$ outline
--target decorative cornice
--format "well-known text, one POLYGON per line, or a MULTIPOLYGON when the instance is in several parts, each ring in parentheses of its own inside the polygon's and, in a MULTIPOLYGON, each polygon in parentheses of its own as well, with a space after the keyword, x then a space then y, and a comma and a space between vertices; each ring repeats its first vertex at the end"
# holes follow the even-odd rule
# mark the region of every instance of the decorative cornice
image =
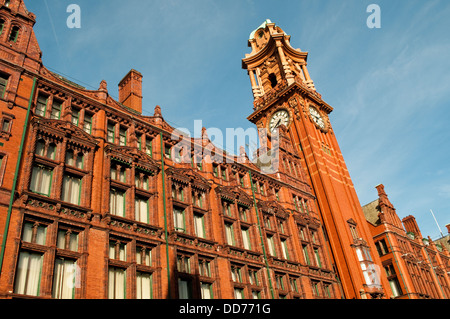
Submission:
POLYGON ((135 163, 135 166, 139 167, 145 170, 148 170, 155 173, 159 171, 159 166, 156 161, 145 153, 133 147, 112 145, 110 144, 105 147, 105 153, 118 160, 130 164, 135 163))
POLYGON ((98 143, 98 141, 81 129, 71 123, 67 121, 49 119, 34 117, 31 121, 31 125, 36 128, 40 131, 44 133, 48 133, 53 134, 53 136, 62 138, 65 137, 70 137, 71 144, 77 144, 90 148, 94 148, 98 143))
POLYGON ((168 167, 165 171, 169 179, 171 179, 183 183, 192 185, 190 186, 204 191, 210 190, 211 186, 207 180, 193 169, 191 168, 184 168, 168 167))
POLYGON ((253 201, 252 198, 239 187, 237 186, 219 186, 214 189, 219 197, 233 201, 236 201, 249 207, 253 205, 253 201))

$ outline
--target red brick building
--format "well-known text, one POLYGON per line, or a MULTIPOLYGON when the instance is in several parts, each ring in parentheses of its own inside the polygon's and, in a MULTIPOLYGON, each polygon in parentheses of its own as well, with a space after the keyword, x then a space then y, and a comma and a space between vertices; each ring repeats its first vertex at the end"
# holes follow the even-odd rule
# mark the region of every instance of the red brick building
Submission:
POLYGON ((307 53, 291 47, 288 34, 268 20, 250 35, 249 44, 253 51, 243 59, 243 67, 248 71, 255 99, 253 112, 248 119, 258 127, 269 130, 268 140, 262 139, 261 158, 272 156, 277 148, 280 154, 270 163, 279 169, 275 172, 267 172, 260 162, 252 163, 243 151, 237 156, 227 154, 213 145, 204 133, 202 138, 178 140, 173 138, 175 130, 163 118, 161 108, 157 105, 153 116, 142 116, 142 74, 132 69, 118 85, 119 101, 110 97, 106 81, 101 82, 98 90, 88 90, 46 69, 41 60, 41 52, 34 33, 35 16, 27 11, 22 0, 0 1, 0 125, 0 232, 2 245, 0 255, 0 298, 63 298, 68 299, 139 298, 390 298, 393 294, 387 277, 381 270, 383 258, 378 256, 371 229, 364 216, 328 117, 332 109, 316 91, 307 69, 307 53))
POLYGON ((449 235, 435 242, 429 238, 423 237, 414 217, 410 215, 400 220, 393 205, 389 200, 383 185, 377 185, 377 189, 379 198, 363 207, 364 213, 370 226, 378 253, 382 262, 382 266, 388 279, 394 297, 401 299, 450 299, 450 282, 449 278, 450 266, 450 254, 448 250, 449 235))

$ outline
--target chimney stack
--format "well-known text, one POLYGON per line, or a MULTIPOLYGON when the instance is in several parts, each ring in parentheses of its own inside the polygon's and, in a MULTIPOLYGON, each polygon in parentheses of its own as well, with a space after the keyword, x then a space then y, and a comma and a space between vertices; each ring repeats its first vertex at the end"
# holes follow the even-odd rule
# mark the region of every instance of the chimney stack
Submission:
POLYGON ((447 224, 446 227, 449 234, 450 234, 450 224, 447 224))
POLYGON ((414 216, 409 215, 409 216, 406 217, 402 219, 406 232, 411 232, 415 234, 416 238, 418 237, 422 238, 422 235, 419 229, 418 225, 414 216))
POLYGON ((141 73, 133 69, 119 82, 119 102, 127 107, 132 109, 142 114, 142 79, 143 77, 141 73))

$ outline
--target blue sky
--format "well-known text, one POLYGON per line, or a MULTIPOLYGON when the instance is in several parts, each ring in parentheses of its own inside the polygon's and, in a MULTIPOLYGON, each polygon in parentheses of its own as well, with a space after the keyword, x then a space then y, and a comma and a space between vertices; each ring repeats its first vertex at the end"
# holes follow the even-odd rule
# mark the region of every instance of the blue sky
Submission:
POLYGON ((202 120, 205 128, 254 127, 246 118, 252 111, 252 97, 249 79, 245 70, 241 70, 241 59, 251 50, 247 46, 248 35, 266 19, 270 19, 290 35, 293 47, 309 52, 308 68, 317 90, 334 109, 331 121, 362 206, 377 198, 376 185, 382 183, 400 217, 415 215, 424 236, 439 237, 439 230, 431 214, 432 209, 442 230, 446 234, 445 225, 450 223, 450 133, 448 121, 450 117, 450 18, 450 2, 445 0, 374 0, 316 1, 290 0, 269 1, 263 0, 139 0, 69 0, 25 0, 28 10, 38 15, 35 31, 43 53, 44 65, 89 89, 97 89, 101 80, 107 80, 110 95, 117 97, 117 84, 132 67, 143 74, 144 115, 152 115, 155 105, 160 105, 164 117, 172 126, 193 129, 194 120, 202 120), (81 9, 81 29, 71 29, 66 26, 68 4, 77 3, 81 9), (365 23, 369 15, 365 9, 373 3, 381 7, 381 29, 369 29, 365 23))

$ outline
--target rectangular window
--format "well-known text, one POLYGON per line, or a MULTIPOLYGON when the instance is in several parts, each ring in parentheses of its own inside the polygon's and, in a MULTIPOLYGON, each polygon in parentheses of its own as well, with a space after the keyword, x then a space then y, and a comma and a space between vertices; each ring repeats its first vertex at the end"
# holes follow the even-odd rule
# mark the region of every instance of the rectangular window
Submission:
POLYGON ((8 81, 8 77, 4 75, 0 75, 0 98, 4 98, 6 91, 6 89, 8 81))
POLYGON ((23 242, 27 242, 41 245, 45 245, 46 240, 46 236, 47 226, 45 225, 35 223, 26 221, 28 222, 24 222, 22 237, 23 242))
POLYGON ((46 113, 48 98, 44 96, 40 95, 38 97, 35 111, 36 115, 38 115, 44 117, 45 117, 46 113))
POLYGON ((241 230, 243 243, 243 247, 248 250, 252 249, 251 248, 251 245, 249 233, 249 229, 243 228, 241 230))
POLYGON ((110 241, 109 246, 109 257, 110 259, 114 259, 122 261, 126 261, 127 259, 126 243, 122 243, 118 241, 110 241))
POLYGON ((319 250, 318 248, 314 248, 314 253, 316 264, 318 267, 322 267, 320 256, 319 250))
POLYGON ((37 193, 46 196, 50 196, 52 177, 52 170, 46 167, 39 165, 33 166, 33 168, 30 186, 30 190, 35 193, 37 193))
POLYGON ((179 186, 175 184, 173 184, 172 187, 172 198, 179 201, 184 201, 184 190, 183 186, 179 186))
POLYGON ((126 169, 127 168, 123 167, 116 166, 111 169, 111 178, 114 180, 119 181, 123 183, 126 183, 126 169))
POLYGON ((76 205, 80 205, 81 190, 82 180, 81 178, 68 175, 65 175, 63 179, 63 191, 62 200, 69 203, 76 205))
POLYGON ((324 290, 326 294, 326 295, 328 298, 332 298, 332 289, 331 284, 325 284, 324 282, 324 290))
POLYGON ((210 283, 206 283, 202 282, 201 285, 201 298, 204 299, 213 299, 212 284, 210 283))
POLYGON ((388 253, 389 251, 387 247, 386 243, 384 239, 381 240, 375 243, 376 248, 379 255, 380 256, 382 256, 388 253))
POLYGON ((276 256, 276 253, 274 240, 273 236, 267 236, 268 246, 269 250, 269 254, 272 256, 276 256))
POLYGON ((393 279, 389 279, 389 283, 394 297, 398 297, 398 296, 402 295, 402 290, 397 278, 391 278, 393 279))
POLYGON ((92 132, 92 124, 93 122, 92 115, 85 113, 84 120, 83 129, 86 133, 91 134, 92 132))
POLYGON ((229 223, 226 223, 225 226, 226 236, 226 240, 228 245, 235 245, 234 234, 233 228, 233 224, 229 223))
POLYGON ((110 192, 110 213, 117 216, 125 217, 125 192, 112 188, 110 192))
POLYGON ((145 198, 141 198, 137 197, 135 199, 135 219, 140 222, 145 223, 149 223, 149 206, 148 204, 149 200, 145 198))
POLYGON ((232 216, 232 212, 231 209, 232 203, 230 203, 226 201, 222 201, 222 204, 223 214, 230 217, 232 216))
POLYGON ((152 252, 151 248, 145 247, 137 247, 136 250, 136 263, 140 265, 152 266, 152 252))
POLYGON ((226 168, 222 167, 221 166, 222 179, 226 181, 227 179, 227 175, 226 168))
POLYGON ((239 175, 239 179, 241 187, 245 187, 244 176, 245 175, 239 175))
POLYGON ((136 299, 152 299, 152 274, 147 273, 137 272, 136 275, 136 299))
POLYGON ((213 165, 213 173, 214 177, 218 177, 218 165, 214 164, 213 165))
POLYGON ((84 167, 84 155, 81 153, 79 153, 76 157, 75 163, 75 167, 81 169, 85 168, 84 167))
POLYGON ((232 267, 231 265, 231 270, 232 280, 235 282, 242 283, 243 281, 241 270, 241 268, 233 265, 232 267))
POLYGON ((47 157, 48 159, 55 160, 56 154, 56 145, 53 143, 49 144, 47 148, 46 147, 45 143, 43 141, 39 141, 36 143, 36 147, 35 154, 42 157, 47 157))
POLYGON ((108 123, 107 126, 107 142, 112 143, 116 142, 115 141, 115 125, 111 123, 108 123))
POLYGON ((74 158, 74 152, 71 150, 67 150, 66 152, 65 159, 65 163, 69 166, 74 166, 75 163, 74 158))
POLYGON ((313 243, 317 243, 317 238, 316 231, 311 230, 310 232, 311 236, 311 239, 313 243))
POLYGON ((185 224, 185 217, 184 210, 174 207, 173 211, 174 217, 174 226, 175 230, 180 232, 184 232, 186 231, 185 224))
POLYGON ((201 238, 205 238, 205 229, 204 216, 200 214, 194 214, 194 218, 195 232, 196 236, 201 238))
POLYGON ((2 125, 1 129, 3 132, 10 133, 11 129, 11 123, 12 123, 11 119, 5 118, 3 118, 2 125))
POLYGON ((247 221, 248 209, 244 207, 240 206, 238 206, 239 213, 240 217, 241 220, 246 221, 247 221))
POLYGON ((304 227, 300 226, 299 227, 299 233, 300 237, 302 240, 306 240, 305 231, 304 227))
POLYGON ((281 244, 283 256, 284 259, 289 259, 289 254, 287 240, 283 239, 285 240, 281 240, 281 244))
POLYGON ((187 273, 191 273, 191 259, 189 256, 185 255, 177 255, 177 271, 180 272, 187 273))
POLYGON ((55 265, 53 282, 52 297, 56 299, 74 299, 75 297, 76 265, 76 261, 68 259, 62 258, 57 258, 55 261, 55 265))
POLYGON ((245 299, 244 293, 244 289, 242 288, 234 288, 234 295, 235 299, 245 299))
POLYGON ((135 184, 136 188, 142 189, 145 190, 149 190, 149 178, 148 176, 143 174, 139 174, 137 171, 135 174, 135 184))
POLYGON ((62 249, 73 251, 78 251, 78 233, 74 233, 74 232, 63 229, 59 229, 61 230, 58 230, 57 241, 57 248, 62 249))
POLYGON ((31 222, 25 222, 23 226, 22 239, 24 241, 30 243, 41 245, 45 245, 45 239, 47 235, 47 226, 31 222))
POLYGON ((293 278, 291 278, 289 279, 291 290, 292 291, 297 293, 299 292, 297 283, 297 279, 293 278))
POLYGON ((108 276, 108 299, 126 299, 126 270, 121 268, 113 267, 109 267, 108 276))
POLYGON ((276 274, 275 276, 276 280, 276 284, 277 288, 281 290, 285 290, 284 281, 283 275, 278 275, 276 274))
POLYGON ((359 237, 356 226, 357 225, 349 224, 350 229, 352 236, 353 240, 354 239, 360 238, 359 237))
POLYGON ((270 229, 271 229, 271 225, 270 216, 264 214, 263 217, 264 224, 265 228, 270 229))
POLYGON ((285 233, 285 223, 286 221, 282 219, 277 219, 278 225, 278 231, 282 233, 285 233))
POLYGON ((127 132, 125 128, 121 127, 120 126, 119 135, 119 145, 122 146, 126 146, 127 144, 127 132))
POLYGON ((192 286, 190 281, 188 280, 179 278, 178 281, 178 285, 179 299, 191 299, 192 297, 192 286))
POLYGON ((136 134, 137 144, 137 148, 140 150, 142 150, 142 135, 138 134, 136 134))
POLYGON ((259 285, 258 275, 258 271, 256 270, 249 270, 249 282, 250 284, 255 286, 259 285))
POLYGON ((145 149, 147 156, 148 154, 151 158, 152 156, 152 140, 148 137, 146 135, 146 151, 145 149))
POLYGON ((310 261, 308 252, 308 248, 307 245, 303 245, 302 248, 305 261, 308 264, 306 265, 310 265, 310 261))
POLYGON ((202 208, 203 206, 203 198, 204 194, 202 193, 193 193, 192 195, 194 207, 195 206, 202 208))
POLYGON ((61 115, 61 109, 62 103, 54 100, 52 106, 50 118, 53 119, 59 120, 61 115))
POLYGON ((16 275, 16 279, 14 291, 15 293, 20 294, 34 296, 39 296, 40 288, 41 277, 43 256, 42 254, 27 252, 28 251, 21 251, 19 257, 18 266, 16 275))
POLYGON ((258 290, 252 290, 252 299, 261 299, 261 292, 258 290))
POLYGON ((76 109, 77 108, 72 108, 71 119, 72 124, 76 126, 80 125, 79 124, 80 110, 76 109))
POLYGON ((210 261, 205 259, 200 259, 199 262, 199 275, 205 277, 211 277, 211 270, 210 261))
POLYGON ((165 157, 168 157, 166 158, 171 159, 171 149, 170 145, 165 145, 164 150, 165 157))
POLYGON ((320 282, 312 281, 313 292, 315 296, 320 296, 320 292, 319 283, 320 282))

